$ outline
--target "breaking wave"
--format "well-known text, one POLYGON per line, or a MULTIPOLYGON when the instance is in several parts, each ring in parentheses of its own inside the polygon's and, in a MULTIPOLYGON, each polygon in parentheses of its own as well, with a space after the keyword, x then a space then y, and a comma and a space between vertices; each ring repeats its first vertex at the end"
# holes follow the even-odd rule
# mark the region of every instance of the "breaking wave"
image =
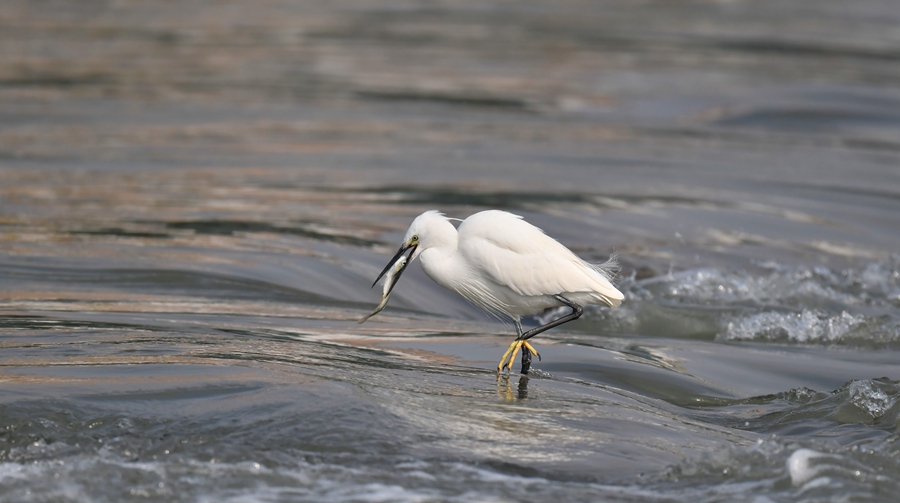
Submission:
POLYGON ((837 489, 842 494, 854 494, 852 501, 884 501, 884 495, 900 493, 900 481, 886 475, 900 468, 900 463, 892 454, 897 448, 854 446, 843 448, 821 444, 787 442, 772 439, 759 441, 751 447, 737 447, 714 453, 697 460, 689 460, 671 468, 655 481, 657 487, 666 487, 670 483, 675 496, 680 500, 689 495, 694 502, 719 502, 832 501, 837 489))
POLYGON ((709 268, 690 270, 640 280, 626 279, 620 286, 627 295, 621 309, 594 311, 595 317, 603 322, 596 324, 596 330, 607 333, 640 333, 644 335, 697 338, 722 341, 750 341, 780 343, 841 345, 860 347, 891 347, 900 345, 900 258, 895 257, 891 261, 867 264, 861 268, 836 271, 823 267, 787 266, 769 263, 758 265, 754 270, 726 271, 709 268))
POLYGON ((733 501, 764 502, 787 501, 832 501, 836 490, 843 494, 854 494, 853 501, 884 501, 884 495, 900 493, 900 480, 888 475, 900 469, 897 451, 900 440, 897 433, 900 416, 900 381, 879 378, 849 381, 835 391, 823 392, 803 387, 780 393, 738 400, 723 404, 722 415, 736 427, 757 432, 763 436, 752 446, 736 446, 687 460, 647 479, 649 485, 658 489, 671 487, 677 499, 704 502, 733 501))
POLYGON ((880 345, 889 345, 900 340, 900 323, 885 316, 877 318, 851 314, 846 311, 836 314, 819 311, 803 310, 799 312, 765 312, 736 318, 728 322, 723 332, 718 335, 718 340, 741 340, 804 343, 824 343, 842 345, 865 344, 880 345))
POLYGON ((872 441, 886 437, 895 438, 900 420, 900 382, 885 378, 850 380, 839 388, 830 392, 817 391, 804 387, 796 388, 786 392, 734 401, 727 405, 739 408, 730 412, 730 417, 736 422, 735 426, 762 433, 776 433, 783 436, 794 435, 794 425, 804 424, 803 436, 814 436, 850 443, 861 440, 872 441), (815 433, 810 425, 817 421, 823 422, 819 433, 815 433), (748 417, 743 417, 740 406, 751 406, 747 411, 748 417), (861 425, 856 430, 840 425, 861 425), (769 411, 761 415, 755 413, 760 409, 769 411))
POLYGON ((890 261, 883 263, 871 263, 859 270, 849 269, 834 271, 824 267, 787 266, 770 263, 760 264, 757 271, 743 271, 729 272, 706 268, 684 271, 638 281, 625 282, 630 294, 634 299, 716 306, 748 305, 753 306, 778 305, 797 308, 811 308, 838 305, 876 307, 900 307, 900 257, 896 257, 890 261))

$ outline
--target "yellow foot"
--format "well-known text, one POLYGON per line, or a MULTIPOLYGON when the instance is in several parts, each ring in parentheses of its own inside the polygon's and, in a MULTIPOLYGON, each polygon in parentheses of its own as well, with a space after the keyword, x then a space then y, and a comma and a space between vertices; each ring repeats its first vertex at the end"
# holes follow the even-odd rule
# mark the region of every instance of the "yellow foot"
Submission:
POLYGON ((514 362, 519 352, 523 346, 534 355, 541 359, 540 354, 526 341, 517 339, 511 344, 502 357, 498 365, 497 370, 498 374, 503 371, 504 365, 508 371, 511 371, 514 362))
POLYGON ((525 341, 515 340, 509 347, 503 355, 497 368, 498 373, 502 372, 505 365, 509 369, 511 369, 513 362, 521 347, 525 341), (508 366, 506 364, 508 360, 508 366))

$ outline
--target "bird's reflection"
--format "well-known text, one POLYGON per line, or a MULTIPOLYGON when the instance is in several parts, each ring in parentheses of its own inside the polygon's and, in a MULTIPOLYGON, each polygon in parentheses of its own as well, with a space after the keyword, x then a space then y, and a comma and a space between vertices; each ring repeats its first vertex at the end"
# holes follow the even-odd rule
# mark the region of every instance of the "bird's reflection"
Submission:
POLYGON ((502 397, 508 401, 523 400, 528 397, 528 388, 529 376, 523 375, 519 378, 516 391, 514 394, 511 381, 509 375, 500 375, 498 378, 498 392, 502 397))
POLYGON ((518 399, 522 400, 527 398, 528 394, 528 386, 529 378, 526 374, 520 377, 518 385, 518 399))

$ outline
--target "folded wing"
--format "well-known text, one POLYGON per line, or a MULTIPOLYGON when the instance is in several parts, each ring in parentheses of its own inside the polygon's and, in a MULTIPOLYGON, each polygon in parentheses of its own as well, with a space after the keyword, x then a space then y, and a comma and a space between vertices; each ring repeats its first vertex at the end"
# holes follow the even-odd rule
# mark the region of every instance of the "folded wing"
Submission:
POLYGON ((600 301, 612 306, 620 305, 623 296, 611 283, 602 269, 582 260, 567 248, 518 216, 503 211, 491 210, 472 215, 459 226, 459 252, 464 254, 470 267, 476 268, 497 284, 504 285, 522 296, 538 296, 581 293, 590 294, 600 301))

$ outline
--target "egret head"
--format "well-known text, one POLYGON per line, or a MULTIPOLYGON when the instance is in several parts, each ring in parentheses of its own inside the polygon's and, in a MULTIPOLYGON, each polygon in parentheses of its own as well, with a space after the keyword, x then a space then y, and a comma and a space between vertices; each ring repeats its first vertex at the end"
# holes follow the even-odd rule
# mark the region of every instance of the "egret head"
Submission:
MULTIPOLYGON (((445 215, 436 210, 429 210, 418 216, 412 223, 406 233, 400 248, 375 281, 372 286, 381 279, 402 256, 407 256, 407 265, 412 262, 423 251, 432 247, 452 244, 455 248, 456 230, 445 215)), ((406 266, 404 267, 390 279, 395 285, 406 266)))
POLYGON ((456 230, 445 215, 436 210, 429 210, 418 216, 409 227, 404 238, 404 246, 414 246, 415 250, 410 256, 410 260, 414 259, 425 250, 433 247, 448 246, 455 248, 457 234, 456 230))

